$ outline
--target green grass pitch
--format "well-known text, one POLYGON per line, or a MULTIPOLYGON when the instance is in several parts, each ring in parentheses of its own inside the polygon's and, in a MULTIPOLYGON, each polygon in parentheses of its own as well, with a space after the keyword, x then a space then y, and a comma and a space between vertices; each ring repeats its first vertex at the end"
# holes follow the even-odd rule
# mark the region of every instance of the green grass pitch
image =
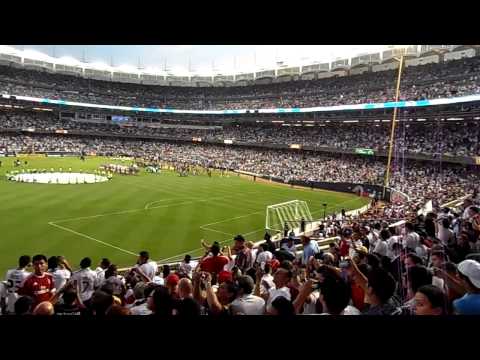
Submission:
MULTIPOLYGON (((47 256, 65 255, 73 267, 77 269, 80 259, 88 255, 96 265, 102 257, 107 257, 120 267, 135 264, 137 252, 147 249, 154 260, 181 259, 184 254, 201 255, 200 239, 231 243, 234 235, 243 234, 247 240, 257 241, 264 236, 266 206, 296 199, 307 201, 314 218, 323 216, 323 202, 328 204, 327 212, 359 208, 369 201, 352 194, 294 189, 280 185, 259 183, 233 175, 222 177, 217 174, 210 178, 206 175, 181 177, 172 172, 164 171, 160 174, 147 174, 143 169, 138 176, 117 175, 110 181, 105 183, 69 185, 20 183, 7 181, 4 176, 7 171, 13 169, 13 158, 0 158, 3 164, 0 170, 0 270, 2 274, 9 268, 16 267, 19 255, 43 253, 47 256)), ((108 158, 90 157, 84 162, 77 158, 50 158, 28 157, 28 168, 67 169, 71 167, 73 171, 98 169, 101 163, 122 163, 108 158)))

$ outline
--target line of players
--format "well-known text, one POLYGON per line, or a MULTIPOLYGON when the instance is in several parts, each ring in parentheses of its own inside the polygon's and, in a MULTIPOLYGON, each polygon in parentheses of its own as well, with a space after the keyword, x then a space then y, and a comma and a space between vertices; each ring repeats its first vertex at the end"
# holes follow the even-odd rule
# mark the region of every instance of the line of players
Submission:
POLYGON ((174 167, 174 171, 181 177, 185 177, 189 175, 197 176, 198 175, 206 175, 211 178, 214 170, 218 171, 221 177, 228 177, 228 171, 225 169, 215 169, 208 167, 198 166, 194 166, 186 164, 175 164, 174 167))
POLYGON ((153 157, 141 158, 135 159, 135 164, 140 167, 149 168, 149 167, 157 169, 157 173, 161 169, 167 169, 172 170, 176 173, 181 177, 185 177, 191 175, 195 176, 202 175, 207 175, 208 177, 212 177, 214 171, 218 171, 221 177, 228 177, 228 171, 225 169, 217 169, 212 167, 207 164, 196 165, 192 165, 185 162, 174 163, 161 161, 157 155, 153 157))

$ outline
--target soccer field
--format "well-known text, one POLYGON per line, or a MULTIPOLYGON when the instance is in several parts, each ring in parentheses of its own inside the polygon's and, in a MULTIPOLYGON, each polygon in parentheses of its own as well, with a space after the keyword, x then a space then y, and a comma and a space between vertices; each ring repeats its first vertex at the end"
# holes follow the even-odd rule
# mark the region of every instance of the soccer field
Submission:
MULTIPOLYGON (((206 175, 182 177, 169 171, 158 174, 146 174, 143 169, 138 176, 114 175, 112 180, 104 183, 67 185, 21 183, 6 181, 4 174, 13 168, 14 158, 0 158, 3 164, 0 170, 0 270, 2 274, 9 268, 16 267, 19 255, 43 253, 48 257, 54 255, 64 255, 75 269, 82 257, 89 256, 95 265, 105 256, 120 266, 134 265, 138 251, 148 250, 154 260, 171 259, 181 259, 187 253, 193 256, 201 254, 200 239, 204 239, 208 242, 218 241, 231 244, 234 235, 243 234, 247 240, 257 241, 264 236, 266 206, 296 199, 306 201, 314 218, 323 216, 323 203, 328 203, 327 214, 342 209, 354 209, 362 206, 369 201, 356 195, 306 189, 293 189, 281 185, 258 183, 233 175, 222 177, 215 175, 210 178, 206 175)), ((101 164, 122 162, 106 158, 90 157, 84 162, 76 158, 54 158, 30 157, 20 159, 27 160, 29 169, 49 169, 96 170, 101 164)))

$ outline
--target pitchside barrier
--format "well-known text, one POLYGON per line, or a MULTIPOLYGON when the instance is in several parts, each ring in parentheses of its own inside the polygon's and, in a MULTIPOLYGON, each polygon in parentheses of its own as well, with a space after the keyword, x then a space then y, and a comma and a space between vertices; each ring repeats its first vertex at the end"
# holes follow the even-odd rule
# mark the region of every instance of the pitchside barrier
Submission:
POLYGON ((293 187, 298 187, 314 189, 322 189, 332 191, 348 193, 353 193, 362 196, 373 198, 381 199, 390 203, 391 192, 395 190, 387 187, 385 190, 385 194, 383 197, 383 186, 378 185, 354 183, 339 182, 335 183, 329 182, 309 181, 291 180, 288 181, 284 179, 266 175, 237 170, 233 171, 237 173, 251 178, 252 179, 256 178, 270 181, 271 182, 279 183, 293 187))

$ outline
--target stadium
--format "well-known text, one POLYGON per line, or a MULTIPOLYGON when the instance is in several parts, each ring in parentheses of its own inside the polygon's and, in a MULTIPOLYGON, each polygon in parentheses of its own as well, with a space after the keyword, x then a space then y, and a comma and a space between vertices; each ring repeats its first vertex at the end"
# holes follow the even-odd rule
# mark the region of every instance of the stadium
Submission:
POLYGON ((386 47, 382 50, 324 62, 282 63, 246 72, 181 72, 110 66, 35 53, 16 47, 0 46, 0 236, 1 306, 3 315, 206 315, 217 316, 254 315, 480 315, 480 197, 478 193, 480 155, 478 122, 480 118, 480 45, 411 45, 386 47))

